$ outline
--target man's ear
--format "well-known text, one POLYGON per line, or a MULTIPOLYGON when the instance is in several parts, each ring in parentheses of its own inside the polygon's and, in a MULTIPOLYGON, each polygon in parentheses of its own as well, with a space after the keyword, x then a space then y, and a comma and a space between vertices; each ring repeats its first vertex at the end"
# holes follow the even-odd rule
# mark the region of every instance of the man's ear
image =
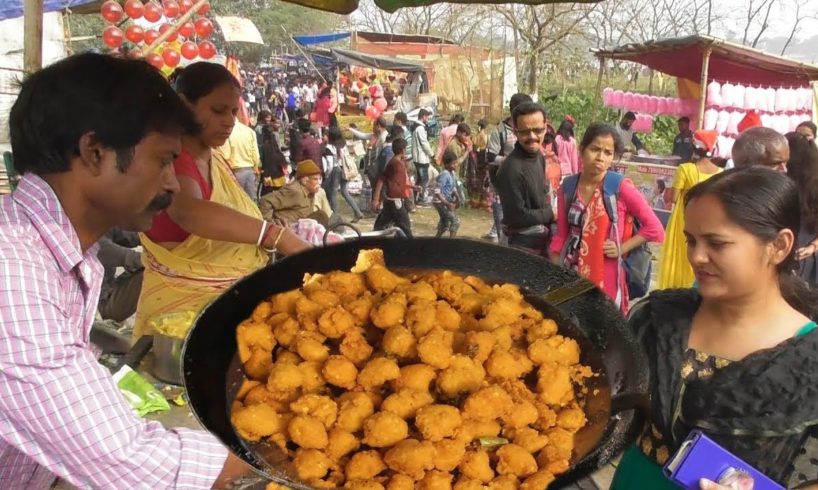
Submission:
POLYGON ((79 140, 78 147, 81 164, 93 176, 97 176, 101 173, 106 152, 110 150, 101 144, 93 131, 82 135, 79 140))

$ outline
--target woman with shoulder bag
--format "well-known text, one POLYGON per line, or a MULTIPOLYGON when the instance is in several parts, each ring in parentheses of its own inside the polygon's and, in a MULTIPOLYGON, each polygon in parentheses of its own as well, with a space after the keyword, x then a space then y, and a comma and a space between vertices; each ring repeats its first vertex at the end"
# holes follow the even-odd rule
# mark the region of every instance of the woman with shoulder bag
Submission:
MULTIPOLYGON (((363 218, 363 214, 354 197, 349 193, 348 186, 349 182, 360 176, 356 163, 349 153, 346 147, 346 142, 339 127, 335 126, 329 128, 327 133, 328 139, 327 149, 331 154, 334 159, 334 165, 332 172, 338 177, 333 179, 333 190, 338 191, 336 186, 340 186, 340 193, 353 211, 354 216, 351 222, 356 223, 363 218)), ((334 212, 339 213, 339 209, 334 209, 334 212)), ((335 203, 337 207, 337 198, 335 203)))

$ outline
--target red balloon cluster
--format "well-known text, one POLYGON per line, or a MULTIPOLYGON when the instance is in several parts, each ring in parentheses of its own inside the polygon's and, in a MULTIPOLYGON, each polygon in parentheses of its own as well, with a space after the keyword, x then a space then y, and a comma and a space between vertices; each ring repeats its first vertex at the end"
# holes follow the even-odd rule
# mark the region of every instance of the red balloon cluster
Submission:
POLYGON ((151 1, 144 5, 144 17, 147 21, 152 22, 156 22, 160 20, 164 13, 163 9, 154 1, 151 1))
POLYGON ((144 42, 148 45, 149 45, 153 44, 160 35, 160 33, 155 29, 150 29, 144 32, 144 42))
POLYGON ((179 2, 180 10, 180 14, 184 14, 192 8, 194 4, 192 0, 180 0, 179 2))
POLYGON ((381 112, 385 111, 388 106, 388 105, 387 101, 383 98, 378 98, 373 102, 373 106, 377 108, 379 112, 381 112))
POLYGON ((181 55, 186 59, 191 60, 196 58, 199 54, 199 48, 195 42, 189 41, 185 41, 182 45, 180 49, 181 55))
POLYGON ((142 17, 144 12, 144 6, 140 0, 127 0, 124 6, 126 15, 132 19, 137 19, 142 17))
POLYGON ((165 17, 172 19, 177 17, 180 13, 180 7, 178 3, 174 0, 166 0, 163 4, 163 9, 165 17))
POLYGON ((124 17, 124 12, 122 8, 119 3, 114 0, 107 0, 102 4, 100 12, 103 18, 108 22, 114 24, 118 23, 124 17))
POLYGON ((135 44, 140 42, 144 39, 145 33, 143 29, 137 25, 133 24, 126 29, 125 34, 126 39, 131 42, 135 44))
POLYGON ((123 32, 115 26, 109 26, 103 31, 102 38, 104 43, 109 47, 115 49, 121 46, 123 42, 124 38, 123 32))
POLYGON ((150 64, 156 68, 159 69, 163 68, 165 63, 163 57, 156 53, 150 53, 146 56, 145 60, 150 64))
POLYGON ((162 58, 165 64, 170 67, 176 67, 179 63, 181 58, 179 52, 171 48, 168 47, 163 50, 162 54, 162 58))
POLYGON ((213 58, 216 54, 216 47, 212 42, 208 41, 201 41, 198 45, 199 53, 200 57, 204 59, 209 59, 213 58))
POLYGON ((194 24, 195 30, 199 37, 206 38, 211 34, 213 30, 213 26, 210 20, 204 17, 201 17, 196 20, 194 24))
POLYGON ((193 36, 195 32, 195 28, 193 22, 187 21, 179 27, 178 31, 180 35, 186 38, 189 38, 193 36))

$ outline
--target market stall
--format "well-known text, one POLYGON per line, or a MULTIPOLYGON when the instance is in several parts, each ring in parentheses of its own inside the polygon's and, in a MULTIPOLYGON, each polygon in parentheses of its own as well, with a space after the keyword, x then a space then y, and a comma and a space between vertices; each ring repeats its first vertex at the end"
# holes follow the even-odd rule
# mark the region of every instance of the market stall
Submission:
MULTIPOLYGON (((818 67, 713 37, 696 35, 682 38, 665 39, 638 44, 628 44, 608 50, 593 50, 600 63, 594 114, 598 111, 601 102, 607 107, 638 113, 633 129, 638 132, 651 132, 655 115, 690 117, 692 127, 718 131, 720 135, 716 155, 728 159, 742 119, 751 111, 757 113, 763 125, 784 133, 794 130, 799 123, 816 118, 816 100, 812 82, 818 79, 818 67), (662 97, 601 87, 608 61, 629 61, 677 78, 677 97, 662 97)), ((670 187, 673 179, 673 165, 662 170, 663 156, 624 161, 620 170, 643 183, 640 187, 649 202, 657 203, 663 183, 670 187)))

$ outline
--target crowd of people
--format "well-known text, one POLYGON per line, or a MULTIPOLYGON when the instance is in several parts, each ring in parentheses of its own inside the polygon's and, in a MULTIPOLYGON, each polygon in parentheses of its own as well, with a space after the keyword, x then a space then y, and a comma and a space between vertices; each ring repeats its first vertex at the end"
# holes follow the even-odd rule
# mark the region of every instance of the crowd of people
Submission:
MULTIPOLYGON (((167 428, 136 416, 91 347, 88 334, 98 311, 115 319, 136 314, 134 340, 152 332, 156 317, 198 311, 236 281, 268 263, 270 253, 296 254, 315 244, 303 221, 327 226, 339 214, 337 193, 343 195, 358 220, 365 203, 378 212, 374 228, 397 227, 412 239, 410 212, 420 206, 434 205, 439 217, 437 237, 458 235, 460 206, 491 207, 496 235, 504 243, 539 255, 592 281, 621 309, 646 355, 650 395, 646 423, 636 443, 627 450, 616 472, 612 489, 674 488, 661 469, 693 429, 703 430, 721 446, 787 488, 818 488, 818 355, 818 292, 818 150, 815 125, 805 124, 786 136, 762 127, 746 128, 733 145, 732 170, 714 158, 715 135, 706 131, 690 132, 690 161, 680 165, 668 199, 674 206, 667 232, 635 185, 611 168, 627 143, 637 146, 626 114, 617 126, 594 122, 577 140, 569 117, 553 130, 546 109, 521 93, 511 98, 509 116, 495 127, 479 120, 474 129, 459 116, 452 117, 435 151, 425 128, 430 114, 423 110, 414 124, 400 111, 392 123, 376 118, 372 133, 350 132, 372 143, 364 168, 351 157, 343 131, 330 120, 324 130, 299 106, 289 126, 269 107, 259 106, 255 129, 237 123, 244 88, 224 66, 196 62, 175 73, 172 85, 146 63, 86 53, 64 59, 26 78, 9 117, 15 169, 23 176, 15 193, 0 199, 0 277, 9 278, 0 285, 0 414, 4 427, 0 448, 0 481, 9 488, 48 488, 57 475, 78 487, 221 488, 250 469, 207 432, 167 428), (657 291, 634 303, 645 280, 635 262, 649 243, 663 243, 657 291), (366 177, 373 193, 360 203, 348 191, 349 182, 366 177), (127 274, 115 275, 116 263, 124 264, 127 274), (143 249, 139 257, 131 250, 138 240, 143 249), (289 143, 278 140, 289 129, 289 143)), ((725 489, 703 480, 702 489, 725 489)), ((687 130, 678 145, 688 144, 687 130)))

